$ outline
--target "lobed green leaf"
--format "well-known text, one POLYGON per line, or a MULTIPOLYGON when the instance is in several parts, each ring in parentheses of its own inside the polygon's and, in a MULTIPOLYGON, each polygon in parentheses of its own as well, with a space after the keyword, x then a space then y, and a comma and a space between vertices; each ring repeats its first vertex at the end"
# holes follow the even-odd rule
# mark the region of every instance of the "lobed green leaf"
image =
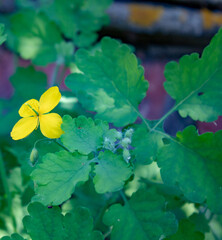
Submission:
POLYGON ((105 138, 109 139, 113 144, 116 140, 116 129, 109 130, 109 123, 105 122, 98 119, 94 121, 94 120, 90 118, 86 118, 85 116, 80 116, 77 118, 72 119, 70 116, 67 115, 63 117, 62 130, 63 128, 64 134, 61 136, 61 140, 65 147, 69 149, 72 152, 77 151, 82 154, 88 154, 92 152, 96 152, 96 150, 102 147, 104 142, 105 138))
POLYGON ((171 62, 166 65, 165 72, 166 81, 164 87, 171 97, 176 100, 177 109, 182 117, 190 116, 192 119, 197 120, 210 122, 216 120, 219 115, 222 115, 222 64, 221 66, 222 58, 222 51, 221 47, 222 43, 222 28, 214 37, 211 42, 210 45, 205 48, 201 57, 196 53, 184 56, 180 59, 179 63, 171 62))
POLYGON ((69 213, 64 216, 61 214, 61 210, 57 207, 49 208, 45 207, 39 203, 33 203, 29 205, 28 209, 30 216, 26 216, 23 220, 24 225, 29 235, 31 236, 32 240, 70 240, 68 239, 76 240, 80 240, 78 239, 85 240, 102 240, 103 238, 101 233, 93 230, 93 220, 90 214, 88 209, 84 208, 77 208, 71 213, 69 213))
POLYGON ((101 151, 98 157, 98 164, 94 166, 96 167, 94 171, 96 175, 93 180, 95 187, 96 191, 101 194, 108 192, 113 192, 118 191, 122 189, 124 185, 126 180, 132 175, 132 171, 129 165, 124 160, 122 156, 118 155, 115 154, 110 151, 106 150, 108 151, 102 152, 101 151))
POLYGON ((169 138, 170 142, 160 149, 157 159, 158 166, 161 168, 161 175, 164 182, 168 185, 173 186, 177 185, 187 198, 191 201, 197 203, 204 203, 205 200, 209 208, 214 212, 222 213, 222 176, 221 172, 222 164, 222 131, 219 131, 214 134, 212 133, 206 133, 199 136, 194 126, 189 126, 182 132, 178 132, 176 140, 169 138))
POLYGON ((49 63, 55 62, 57 59, 57 54, 56 45, 62 41, 62 37, 55 23, 49 20, 49 19, 44 13, 26 9, 17 13, 12 16, 10 20, 11 24, 10 32, 10 36, 8 44, 21 55, 22 58, 32 60, 33 63, 37 65, 46 65, 49 63))
POLYGON ((76 0, 55 0, 52 5, 47 7, 45 10, 52 20, 53 20, 57 23, 61 31, 67 39, 72 39, 74 43, 77 47, 87 47, 91 45, 97 38, 96 32, 102 28, 102 26, 107 24, 109 19, 105 11, 108 7, 111 4, 112 0, 80 0, 82 1, 76 0))
POLYGON ((58 205, 68 199, 74 191, 76 184, 87 181, 91 167, 89 164, 88 158, 77 153, 70 153, 66 151, 61 151, 54 154, 53 153, 49 153, 44 156, 41 163, 37 165, 36 169, 31 173, 32 179, 37 183, 36 191, 37 195, 33 197, 33 201, 38 201, 46 205, 58 205))
POLYGON ((145 97, 148 86, 148 82, 144 80, 144 73, 143 68, 139 65, 135 56, 127 45, 121 44, 117 41, 107 37, 104 37, 101 42, 101 50, 99 50, 94 53, 81 49, 76 52, 76 64, 82 73, 74 73, 68 76, 66 80, 66 84, 76 95, 86 109, 97 112, 97 118, 99 118, 115 124, 117 126, 124 126, 135 121, 138 116, 138 105, 143 98, 145 97))
POLYGON ((172 234, 177 231, 177 222, 173 214, 164 210, 164 206, 165 202, 162 197, 152 190, 147 191, 145 190, 139 190, 138 192, 134 193, 128 203, 123 206, 119 204, 112 205, 104 215, 104 223, 109 226, 113 227, 110 240, 158 240, 162 235, 167 236, 172 234))

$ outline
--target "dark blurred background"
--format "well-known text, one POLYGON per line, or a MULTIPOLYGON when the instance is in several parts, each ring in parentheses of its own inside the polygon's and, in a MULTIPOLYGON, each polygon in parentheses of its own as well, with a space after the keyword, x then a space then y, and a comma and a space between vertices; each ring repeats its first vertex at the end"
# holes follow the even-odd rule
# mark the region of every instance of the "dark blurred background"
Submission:
MULTIPOLYGON (((110 18, 110 25, 104 28, 100 33, 100 38, 107 35, 118 39, 133 46, 137 55, 145 69, 145 77, 151 83, 146 97, 140 105, 140 109, 143 115, 149 119, 154 120, 159 118, 172 107, 174 102, 167 94, 163 88, 164 76, 164 67, 166 63, 173 60, 177 61, 181 56, 195 52, 201 53, 210 40, 222 25, 222 0, 167 0, 145 1, 115 0, 108 10, 110 18)), ((176 131, 181 130, 187 125, 192 124, 196 125, 201 133, 208 131, 216 131, 222 128, 222 117, 215 122, 209 123, 194 122, 191 118, 182 119, 177 113, 173 113, 165 122, 165 130, 170 134, 175 135, 176 131)), ((14 71, 13 66, 14 56, 3 46, 0 51, 0 98, 9 98, 12 92, 12 88, 8 80, 14 71)), ((19 0, 15 1, 11 0, 0 0, 0 14, 4 15, 15 11, 18 2, 23 5, 36 4, 36 6, 42 2, 51 0, 19 0)), ((50 75, 51 71, 50 66, 44 70, 50 75)))

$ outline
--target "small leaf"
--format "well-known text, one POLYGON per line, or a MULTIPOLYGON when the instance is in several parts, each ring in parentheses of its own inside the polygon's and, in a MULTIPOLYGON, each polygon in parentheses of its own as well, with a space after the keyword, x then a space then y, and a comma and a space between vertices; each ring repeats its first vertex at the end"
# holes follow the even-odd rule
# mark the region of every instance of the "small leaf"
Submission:
POLYGON ((91 52, 84 50, 78 50, 76 54, 76 63, 82 74, 78 73, 74 73, 68 76, 66 80, 66 84, 76 95, 86 109, 97 112, 97 118, 99 118, 115 124, 117 126, 124 126, 135 121, 138 116, 138 106, 142 99, 145 97, 148 86, 148 82, 144 78, 144 70, 138 63, 136 57, 127 45, 121 44, 115 40, 106 37, 101 40, 101 49, 92 54, 91 52))
POLYGON ((118 191, 122 189, 124 185, 126 180, 132 175, 132 171, 130 168, 129 164, 126 163, 120 155, 117 155, 108 150, 104 152, 100 152, 100 153, 98 157, 98 163, 95 167, 95 172, 96 176, 94 177, 93 182, 94 182, 96 191, 101 194, 108 192, 113 192, 118 191))
POLYGON ((84 208, 77 208, 74 212, 66 214, 65 216, 62 215, 60 208, 56 207, 50 208, 45 207, 39 203, 33 203, 29 205, 28 209, 30 216, 26 216, 23 220, 24 225, 27 231, 33 240, 37 240, 41 239, 48 240, 70 240, 68 239, 77 240, 102 240, 103 238, 101 233, 97 231, 93 231, 93 220, 90 214, 88 209, 84 208))
POLYGON ((189 217, 190 222, 191 222, 196 225, 195 229, 203 233, 211 231, 210 230, 209 222, 206 218, 204 214, 198 213, 200 214, 195 213, 193 214, 189 217))
POLYGON ((219 131, 214 134, 212 133, 206 133, 199 136, 194 126, 189 126, 182 132, 178 132, 176 140, 169 137, 170 143, 161 148, 158 155, 157 160, 158 165, 161 169, 161 175, 165 184, 172 186, 178 186, 185 196, 188 199, 193 202, 202 203, 206 200, 209 208, 214 212, 222 213, 222 176, 221 172, 222 164, 222 131, 219 131))
POLYGON ((11 237, 7 237, 9 236, 1 238, 1 240, 26 240, 24 238, 17 234, 12 234, 11 237))
POLYGON ((31 175, 37 186, 35 190, 37 195, 33 197, 33 201, 38 201, 46 205, 52 204, 53 205, 58 205, 67 200, 71 195, 74 192, 76 184, 87 181, 89 173, 91 170, 91 166, 90 166, 86 156, 83 156, 77 153, 72 154, 65 151, 61 151, 54 154, 53 153, 49 153, 44 156, 42 160, 42 163, 38 164, 36 168, 31 175))
POLYGON ((147 129, 146 129, 142 127, 138 127, 132 137, 132 145, 134 148, 133 152, 135 155, 136 161, 140 164, 144 164, 144 165, 152 163, 156 158, 159 150, 164 144, 163 145, 163 140, 164 136, 154 131, 148 132, 147 129))
POLYGON ((178 63, 174 62, 171 62, 166 65, 165 72, 166 81, 164 85, 166 90, 176 102, 177 108, 182 117, 190 116, 192 119, 197 120, 210 122, 216 120, 219 115, 222 115, 222 64, 221 66, 222 58, 222 51, 221 47, 222 43, 222 29, 214 37, 209 45, 204 49, 201 59, 197 53, 183 56, 178 63))
POLYGON ((103 146, 104 139, 109 137, 110 141, 116 142, 115 134, 116 130, 109 130, 109 126, 107 122, 104 122, 98 119, 94 121, 94 120, 90 118, 86 118, 85 116, 80 116, 77 118, 72 119, 70 116, 67 115, 63 117, 63 121, 62 128, 65 133, 61 136, 61 140, 65 147, 66 147, 72 152, 77 151, 82 154, 88 154, 95 151, 103 146))
POLYGON ((172 234, 176 232, 177 228, 177 223, 174 215, 172 213, 164 211, 164 199, 159 195, 153 191, 148 191, 140 190, 131 197, 128 203, 123 206, 119 204, 112 205, 104 215, 104 223, 109 226, 113 226, 111 234, 111 240, 152 240, 158 240, 162 235, 167 236, 172 234))
POLYGON ((195 225, 188 220, 186 219, 182 219, 179 223, 179 228, 176 234, 167 238, 164 239, 167 240, 204 240, 204 234, 200 232, 195 230, 195 225))
POLYGON ((16 70, 15 74, 10 77, 10 80, 12 84, 15 89, 15 93, 17 97, 23 98, 28 100, 29 99, 33 99, 33 98, 38 100, 43 92, 46 90, 47 84, 47 79, 46 75, 42 72, 36 71, 33 66, 30 66, 26 68, 19 67, 16 70))

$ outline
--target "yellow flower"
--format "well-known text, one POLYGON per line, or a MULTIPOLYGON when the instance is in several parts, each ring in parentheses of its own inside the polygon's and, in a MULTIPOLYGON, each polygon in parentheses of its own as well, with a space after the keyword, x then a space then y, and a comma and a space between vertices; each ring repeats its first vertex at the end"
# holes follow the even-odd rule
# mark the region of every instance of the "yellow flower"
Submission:
POLYGON ((34 131, 40 124, 40 129, 43 135, 48 138, 59 138, 63 132, 61 128, 62 119, 61 116, 55 113, 48 113, 57 106, 59 102, 61 97, 61 93, 59 91, 58 87, 52 87, 42 94, 39 101, 35 99, 29 100, 23 104, 19 110, 19 114, 22 118, 16 123, 11 132, 11 136, 13 140, 18 140, 24 138, 34 131))

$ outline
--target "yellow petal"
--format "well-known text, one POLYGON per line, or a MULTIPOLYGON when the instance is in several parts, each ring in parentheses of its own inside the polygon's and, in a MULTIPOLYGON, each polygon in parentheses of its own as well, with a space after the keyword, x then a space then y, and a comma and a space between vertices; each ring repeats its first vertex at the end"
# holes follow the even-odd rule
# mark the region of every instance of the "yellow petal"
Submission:
POLYGON ((26 117, 37 116, 36 111, 38 114, 39 110, 39 103, 36 99, 32 99, 30 100, 29 100, 23 104, 19 110, 19 115, 22 117, 26 117))
POLYGON ((11 136, 13 140, 18 140, 24 138, 30 134, 36 127, 38 122, 38 117, 26 117, 21 119, 16 123, 11 132, 11 136))
POLYGON ((61 93, 59 92, 59 88, 55 86, 50 88, 44 93, 42 95, 39 102, 39 113, 41 114, 50 112, 51 110, 57 106, 61 98, 61 93))
POLYGON ((63 133, 63 132, 61 128, 62 120, 61 116, 55 113, 52 113, 48 114, 40 115, 39 120, 40 124, 40 128, 43 135, 48 138, 59 138, 63 133))

